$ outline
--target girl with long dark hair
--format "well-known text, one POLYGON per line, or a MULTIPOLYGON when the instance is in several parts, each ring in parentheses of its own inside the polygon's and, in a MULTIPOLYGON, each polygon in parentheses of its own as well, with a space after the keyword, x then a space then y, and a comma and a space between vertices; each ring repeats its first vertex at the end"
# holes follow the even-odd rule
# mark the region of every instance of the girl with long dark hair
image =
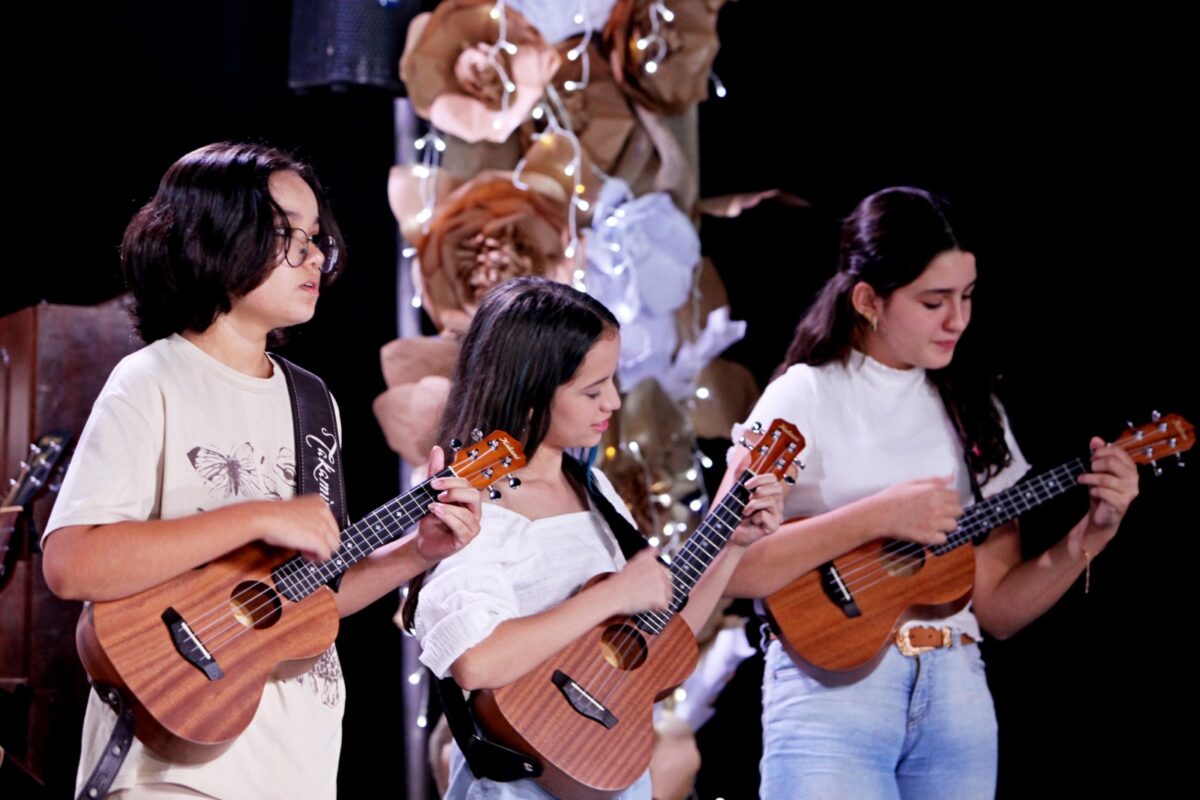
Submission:
MULTIPOLYGON (((616 538, 590 499, 585 483, 592 483, 627 520, 633 520, 609 482, 598 469, 572 468, 570 450, 596 448, 620 402, 614 378, 620 346, 618 322, 600 302, 568 286, 537 278, 523 278, 504 283, 485 296, 464 339, 438 436, 466 441, 472 429, 505 429, 521 439, 528 463, 518 474, 521 487, 484 506, 480 536, 470 546, 445 561, 411 589, 405 615, 422 644, 422 660, 439 678, 451 674, 464 690, 501 687, 516 680, 593 627, 614 615, 666 609, 671 599, 671 576, 648 547, 626 562, 616 538), (616 575, 580 590, 584 581, 603 571, 616 575)), ((780 520, 782 487, 773 476, 763 474, 746 483, 753 493, 734 539, 693 590, 681 614, 694 631, 706 620, 747 543, 776 528, 780 520)), ((456 747, 447 797, 500 797, 543 798, 549 795, 529 779, 504 784, 474 778, 456 747)), ((649 798, 648 773, 621 796, 649 798)))
MULTIPOLYGON (((827 561, 884 536, 931 546, 943 543, 979 484, 985 496, 1014 485, 1028 469, 986 375, 963 353, 977 277, 974 253, 961 238, 947 203, 924 190, 903 187, 883 190, 864 199, 844 223, 838 268, 799 323, 783 365, 749 419, 789 418, 806 435, 805 467, 785 503, 786 518, 799 518, 749 549, 728 585, 730 595, 763 598, 827 561)), ((1093 437, 1091 471, 1078 479, 1090 488, 1090 509, 1058 544, 1034 559, 1023 560, 1015 521, 996 527, 976 549, 972 605, 946 618, 907 623, 874 669, 847 682, 800 669, 776 640, 769 644, 763 690, 764 749, 761 790, 762 797, 990 797, 994 794, 997 757, 996 720, 977 645, 983 634, 1007 638, 1053 606, 1112 538, 1137 490, 1137 471, 1126 452, 1093 437)))

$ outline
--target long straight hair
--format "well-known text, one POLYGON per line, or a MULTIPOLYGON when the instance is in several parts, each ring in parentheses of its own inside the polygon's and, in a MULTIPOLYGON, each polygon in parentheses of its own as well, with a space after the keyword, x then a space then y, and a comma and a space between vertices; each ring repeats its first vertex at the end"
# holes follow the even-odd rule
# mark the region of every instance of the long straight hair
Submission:
MULTIPOLYGON (((466 442, 472 431, 505 430, 521 441, 527 459, 532 459, 549 431, 551 402, 558 388, 571 380, 598 339, 607 333, 617 333, 619 322, 605 306, 590 296, 561 283, 531 276, 508 281, 489 292, 481 303, 464 338, 452 378, 452 384, 436 437, 444 443, 453 437, 466 442)), ((402 612, 403 626, 412 631, 419 592, 427 574, 423 573, 412 580, 402 612)))
MULTIPOLYGON (((888 299, 896 290, 916 280, 939 254, 949 250, 971 250, 954 218, 950 203, 922 189, 894 186, 866 197, 843 222, 837 272, 828 280, 798 324, 795 335, 776 376, 796 364, 819 366, 832 362, 846 363, 854 349, 862 347, 866 321, 855 310, 851 297, 855 285, 865 281, 880 298, 888 299)), ((968 465, 985 482, 1010 462, 1012 457, 1004 440, 1003 427, 992 393, 993 377, 980 369, 973 353, 973 338, 968 327, 949 366, 927 372, 927 377, 937 389, 962 437, 968 465)))

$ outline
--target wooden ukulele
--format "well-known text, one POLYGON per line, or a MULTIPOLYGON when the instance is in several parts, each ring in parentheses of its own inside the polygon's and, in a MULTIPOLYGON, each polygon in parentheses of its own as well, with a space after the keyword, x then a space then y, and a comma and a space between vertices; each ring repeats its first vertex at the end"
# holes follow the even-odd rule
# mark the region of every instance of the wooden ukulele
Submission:
POLYGON ((698 649, 690 627, 676 615, 684 607, 689 593, 742 521, 742 509, 750 499, 744 483, 764 471, 783 477, 805 444, 801 434, 789 423, 777 419, 752 449, 751 459, 729 492, 705 518, 669 564, 675 586, 669 610, 613 618, 590 631, 515 682, 499 689, 476 691, 471 698, 477 719, 494 741, 527 754, 540 763, 541 773, 530 776, 556 797, 570 800, 612 797, 635 782, 649 766, 654 738, 652 705, 685 680, 695 667, 698 649))
MULTIPOLYGON (((123 599, 88 604, 80 618, 76 638, 79 655, 92 680, 119 689, 134 706, 136 737, 160 756, 185 764, 218 756, 248 725, 255 714, 266 681, 278 663, 316 657, 330 647, 340 626, 334 596, 326 584, 385 544, 394 541, 425 515, 439 491, 429 485, 434 477, 462 477, 479 489, 525 465, 521 443, 499 430, 458 452, 450 466, 340 532, 341 546, 327 562, 310 562, 295 553, 256 542, 148 590, 123 599)), ((510 476, 510 487, 520 483, 510 476)))
MULTIPOLYGON (((1088 471, 1089 457, 1080 457, 1021 482, 966 509, 944 545, 928 546, 892 539, 877 539, 808 572, 764 601, 784 648, 799 665, 816 674, 868 671, 880 660, 899 627, 912 619, 941 619, 966 606, 974 583, 974 549, 962 546, 981 542, 992 529, 1076 487, 1078 477, 1088 471)), ((1156 412, 1153 423, 1128 430, 1115 442, 1138 463, 1154 465, 1156 474, 1162 473, 1156 461, 1188 450, 1194 442, 1193 426, 1179 415, 1159 416, 1156 412)))

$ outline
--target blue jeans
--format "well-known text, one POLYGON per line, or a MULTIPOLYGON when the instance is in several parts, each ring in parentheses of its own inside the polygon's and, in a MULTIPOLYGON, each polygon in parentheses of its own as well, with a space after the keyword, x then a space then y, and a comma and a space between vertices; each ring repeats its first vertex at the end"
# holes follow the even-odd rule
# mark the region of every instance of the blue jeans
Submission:
POLYGON ((763 690, 764 755, 761 764, 761 797, 765 800, 791 800, 795 798, 881 798, 905 800, 991 798, 995 793, 997 762, 997 722, 977 645, 959 645, 907 658, 891 645, 879 666, 867 678, 844 686, 827 687, 797 668, 775 640, 767 651, 763 690))
MULTIPOLYGON (((456 743, 451 749, 450 778, 445 800, 554 800, 554 796, 542 788, 531 779, 509 782, 498 782, 476 779, 471 772, 456 743)), ((613 800, 651 800, 650 774, 648 769, 635 783, 613 800)))

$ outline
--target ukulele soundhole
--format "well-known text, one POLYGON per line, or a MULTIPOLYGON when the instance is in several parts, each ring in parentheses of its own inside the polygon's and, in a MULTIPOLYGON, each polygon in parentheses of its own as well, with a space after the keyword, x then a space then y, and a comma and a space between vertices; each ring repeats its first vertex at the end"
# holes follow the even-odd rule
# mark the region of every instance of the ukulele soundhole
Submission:
POLYGON ((897 540, 888 540, 881 550, 880 561, 883 567, 891 577, 910 577, 920 571, 924 564, 925 552, 924 547, 908 542, 897 540))
POLYGON ((615 668, 626 671, 636 669, 645 662, 647 655, 647 645, 640 632, 633 626, 626 624, 615 624, 605 629, 600 638, 601 651, 606 661, 615 668))
POLYGON ((234 616, 240 624, 248 628, 265 629, 276 623, 281 615, 281 605, 278 595, 265 584, 255 581, 244 581, 236 587, 230 601, 234 616))

